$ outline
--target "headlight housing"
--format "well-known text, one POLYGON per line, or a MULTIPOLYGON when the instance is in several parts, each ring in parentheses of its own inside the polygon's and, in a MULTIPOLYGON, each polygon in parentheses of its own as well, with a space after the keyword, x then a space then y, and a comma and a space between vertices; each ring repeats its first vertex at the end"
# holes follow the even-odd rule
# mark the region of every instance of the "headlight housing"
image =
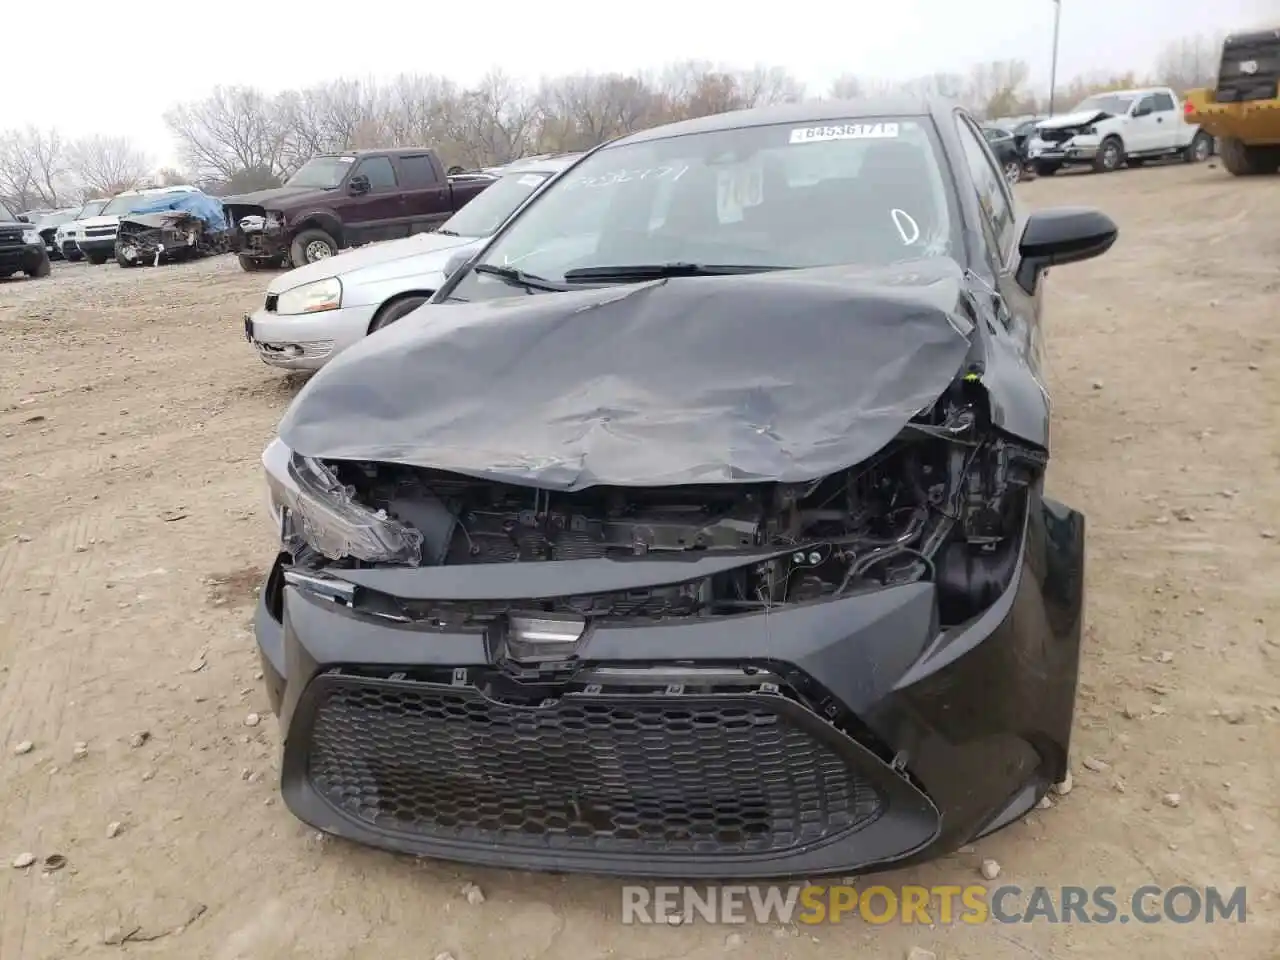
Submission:
POLYGON ((38 245, 43 246, 43 241, 38 231, 33 229, 23 231, 23 242, 28 245, 38 245))
POLYGON ((300 285, 284 292, 278 298, 276 312, 283 315, 301 315, 337 309, 341 306, 342 288, 340 280, 335 277, 300 285))
POLYGON ((293 454, 277 439, 265 451, 263 457, 269 487, 269 506, 285 549, 294 554, 305 545, 330 560, 351 558, 367 562, 395 563, 416 566, 421 560, 422 534, 387 516, 385 511, 375 511, 354 501, 354 489, 342 484, 332 470, 319 460, 293 454))

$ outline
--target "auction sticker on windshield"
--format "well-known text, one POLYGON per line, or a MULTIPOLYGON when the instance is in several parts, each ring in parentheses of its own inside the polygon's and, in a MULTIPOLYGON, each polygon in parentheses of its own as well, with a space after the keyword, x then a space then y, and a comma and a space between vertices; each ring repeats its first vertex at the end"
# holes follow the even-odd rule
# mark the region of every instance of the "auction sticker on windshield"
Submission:
POLYGON ((791 130, 789 143, 794 144, 840 140, 895 138, 899 137, 899 124, 895 122, 867 123, 828 125, 791 130))

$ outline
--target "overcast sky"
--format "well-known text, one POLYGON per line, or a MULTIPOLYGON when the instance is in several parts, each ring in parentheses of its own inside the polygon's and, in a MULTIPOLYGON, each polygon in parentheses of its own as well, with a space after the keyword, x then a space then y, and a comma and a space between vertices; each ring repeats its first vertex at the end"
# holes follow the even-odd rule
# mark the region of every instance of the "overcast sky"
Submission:
MULTIPOLYGON (((382 77, 404 72, 440 73, 466 84, 495 66, 531 82, 551 73, 653 69, 673 60, 696 58, 745 67, 760 63, 786 67, 818 94, 840 73, 901 79, 939 71, 961 71, 974 62, 1015 57, 1030 61, 1036 86, 1047 90, 1052 44, 1053 0, 792 0, 783 4, 761 0, 551 0, 545 3, 481 0, 473 4, 401 0, 303 5, 262 0, 216 0, 211 5, 119 5, 98 0, 60 0, 31 8, 22 21, 27 42, 9 43, 4 55, 5 75, 31 81, 0 99, 0 129, 31 123, 58 128, 69 137, 98 132, 131 135, 162 165, 177 159, 161 115, 173 102, 198 98, 216 84, 253 84, 272 92, 345 76, 382 77), (52 20, 46 31, 37 22, 46 15, 52 20)), ((1280 0, 1063 0, 1058 79, 1097 69, 1148 69, 1164 41, 1180 36, 1254 25, 1271 15, 1280 25, 1280 0)))

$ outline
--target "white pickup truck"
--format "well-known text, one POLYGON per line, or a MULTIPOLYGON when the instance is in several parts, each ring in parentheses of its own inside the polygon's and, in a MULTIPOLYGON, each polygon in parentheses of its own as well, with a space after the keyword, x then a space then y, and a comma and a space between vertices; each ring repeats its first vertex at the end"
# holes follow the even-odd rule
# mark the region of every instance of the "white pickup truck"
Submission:
POLYGON ((1196 126, 1186 122, 1181 102, 1170 87, 1154 87, 1103 93, 1088 97, 1066 114, 1054 116, 1039 122, 1028 144, 1027 157, 1038 175, 1047 176, 1068 165, 1091 165, 1097 172, 1110 172, 1124 165, 1138 167, 1148 159, 1181 156, 1188 162, 1204 161, 1213 151, 1213 138, 1196 126))

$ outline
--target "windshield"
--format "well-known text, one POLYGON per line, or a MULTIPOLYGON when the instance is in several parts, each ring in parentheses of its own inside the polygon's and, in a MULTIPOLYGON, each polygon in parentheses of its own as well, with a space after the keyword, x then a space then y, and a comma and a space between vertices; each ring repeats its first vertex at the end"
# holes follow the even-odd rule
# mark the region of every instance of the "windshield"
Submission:
POLYGON ((87 202, 77 216, 77 220, 96 216, 101 214, 108 201, 105 199, 100 199, 87 202))
POLYGON ((502 176, 467 203, 440 227, 441 232, 450 233, 463 237, 481 238, 491 236, 516 209, 527 198, 552 175, 547 171, 531 171, 502 176))
POLYGON ((4 203, 0 202, 0 222, 16 222, 16 217, 7 207, 4 203))
POLYGON ((301 187, 319 189, 331 189, 339 187, 356 159, 350 156, 336 157, 330 156, 313 158, 302 165, 285 183, 285 187, 301 187))
MULTIPOLYGON (((948 253, 953 243, 951 208, 931 123, 913 118, 884 118, 873 121, 843 120, 821 124, 783 124, 707 132, 603 148, 550 185, 486 252, 482 262, 559 282, 567 271, 604 266, 679 263, 788 268, 814 267, 847 263, 878 265, 948 253)), ((490 276, 475 279, 476 283, 499 283, 490 276)))
POLYGON ((1109 94, 1091 96, 1082 101, 1071 112, 1083 112, 1099 110, 1115 115, 1122 115, 1127 113, 1134 99, 1132 96, 1125 96, 1109 94))

